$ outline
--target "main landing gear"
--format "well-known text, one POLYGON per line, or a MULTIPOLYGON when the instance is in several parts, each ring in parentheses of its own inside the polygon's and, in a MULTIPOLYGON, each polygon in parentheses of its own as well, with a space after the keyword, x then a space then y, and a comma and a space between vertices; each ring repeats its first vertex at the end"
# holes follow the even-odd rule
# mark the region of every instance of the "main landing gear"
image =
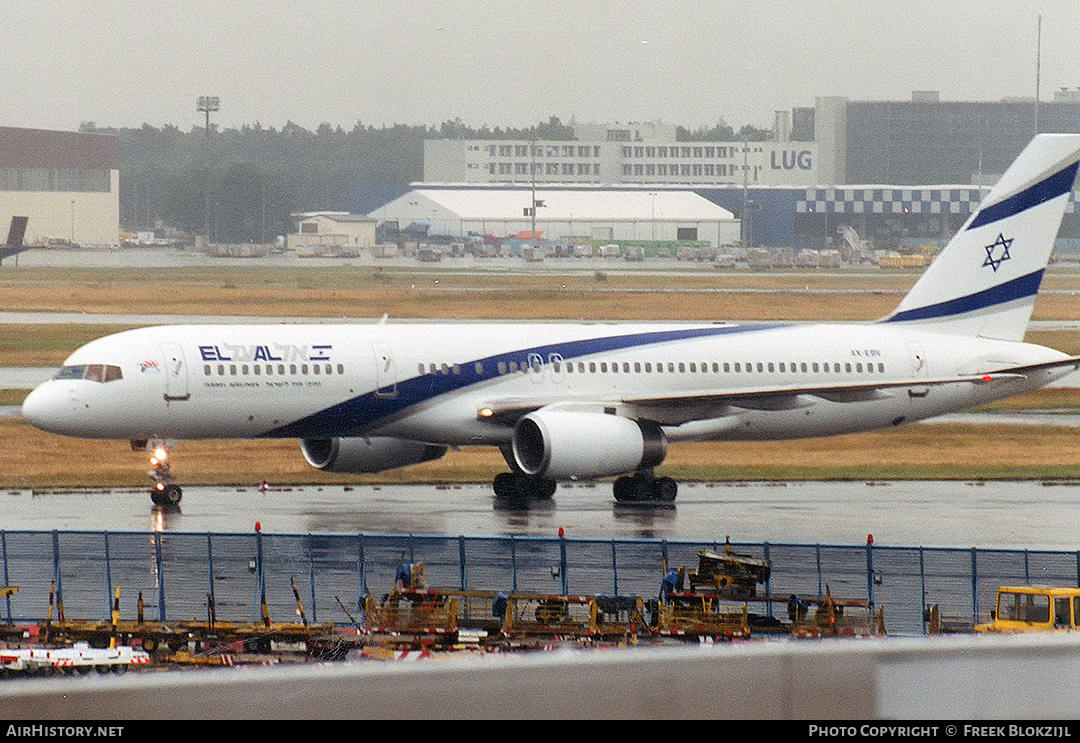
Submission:
POLYGON ((618 503, 673 503, 677 497, 678 483, 670 477, 655 477, 651 470, 640 470, 633 475, 620 477, 614 483, 614 497, 618 503))
POLYGON ((496 476, 493 483, 493 488, 496 498, 513 502, 525 502, 531 499, 549 499, 553 497, 557 488, 557 481, 547 478, 526 475, 516 472, 504 472, 496 476))
MULTIPOLYGON (((634 475, 619 477, 614 483, 614 497, 619 503, 670 504, 677 499, 678 483, 670 477, 656 477, 651 470, 639 470, 634 475)), ((497 499, 513 503, 524 503, 534 499, 550 499, 556 491, 557 485, 555 480, 512 472, 505 472, 496 476, 493 483, 493 489, 497 499)))
POLYGON ((150 492, 151 500, 155 505, 165 507, 177 507, 182 499, 182 488, 173 481, 169 460, 169 453, 167 447, 159 444, 154 450, 150 458, 151 469, 148 473, 153 482, 150 492))

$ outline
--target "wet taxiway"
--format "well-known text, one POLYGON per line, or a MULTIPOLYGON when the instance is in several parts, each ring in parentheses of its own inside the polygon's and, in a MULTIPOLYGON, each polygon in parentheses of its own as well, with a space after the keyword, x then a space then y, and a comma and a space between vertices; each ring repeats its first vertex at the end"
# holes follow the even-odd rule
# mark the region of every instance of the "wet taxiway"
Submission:
POLYGON ((182 506, 173 512, 151 506, 146 490, 0 491, 0 530, 88 530, 218 532, 248 532, 259 526, 265 533, 337 532, 555 536, 562 528, 567 536, 577 538, 649 538, 787 542, 862 544, 871 533, 878 545, 968 546, 1074 550, 1080 546, 1080 482, 1036 481, 891 481, 871 482, 683 483, 675 506, 628 506, 614 503, 609 484, 561 486, 552 500, 532 502, 527 508, 510 507, 495 500, 488 485, 289 486, 262 491, 257 487, 186 487, 182 506))

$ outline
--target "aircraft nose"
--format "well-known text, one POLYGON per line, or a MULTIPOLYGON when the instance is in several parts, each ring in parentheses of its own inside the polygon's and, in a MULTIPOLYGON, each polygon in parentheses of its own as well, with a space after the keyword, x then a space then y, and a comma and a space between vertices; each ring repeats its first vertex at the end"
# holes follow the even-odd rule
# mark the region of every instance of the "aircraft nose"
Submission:
POLYGON ((21 409, 22 417, 34 426, 45 431, 63 433, 65 428, 64 423, 70 416, 71 403, 62 392, 53 385, 46 383, 34 389, 25 399, 21 409))

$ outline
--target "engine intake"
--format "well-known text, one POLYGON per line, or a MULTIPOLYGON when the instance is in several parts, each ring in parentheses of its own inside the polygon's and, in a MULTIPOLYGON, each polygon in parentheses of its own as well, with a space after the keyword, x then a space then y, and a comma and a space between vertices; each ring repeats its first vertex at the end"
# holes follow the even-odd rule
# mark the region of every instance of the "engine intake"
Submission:
POLYGON ((666 455, 667 441, 659 425, 645 421, 637 421, 614 415, 573 411, 541 410, 523 416, 516 426, 512 443, 515 462, 524 473, 559 480, 596 478, 621 474, 658 465, 666 455))
POLYGON ((433 445, 405 439, 386 437, 302 439, 301 448, 307 462, 314 467, 327 472, 342 473, 372 473, 441 458, 447 450, 446 446, 433 445))

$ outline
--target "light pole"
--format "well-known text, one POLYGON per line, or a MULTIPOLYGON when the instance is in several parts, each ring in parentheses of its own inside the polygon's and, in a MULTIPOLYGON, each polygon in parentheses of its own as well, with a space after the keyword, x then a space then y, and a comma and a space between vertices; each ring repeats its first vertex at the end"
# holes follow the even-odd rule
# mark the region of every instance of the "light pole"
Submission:
POLYGON ((743 223, 741 227, 744 252, 750 248, 747 227, 745 223, 747 219, 748 195, 748 132, 744 131, 743 136, 743 192, 742 196, 743 206, 741 217, 743 223))
POLYGON ((210 208, 209 185, 209 148, 210 114, 220 111, 220 98, 216 96, 198 96, 196 110, 205 115, 204 143, 204 165, 205 171, 204 192, 204 224, 207 242, 210 242, 210 208))
POLYGON ((210 125, 210 113, 220 111, 220 98, 216 96, 199 96, 197 99, 197 111, 205 114, 205 131, 208 136, 210 125))
POLYGON ((753 247, 752 228, 752 213, 760 208, 758 204, 752 200, 745 201, 745 210, 744 214, 745 222, 745 237, 748 250, 753 247))
POLYGON ((655 221, 655 202, 657 194, 654 192, 650 192, 651 202, 651 242, 655 245, 656 238, 655 221))

